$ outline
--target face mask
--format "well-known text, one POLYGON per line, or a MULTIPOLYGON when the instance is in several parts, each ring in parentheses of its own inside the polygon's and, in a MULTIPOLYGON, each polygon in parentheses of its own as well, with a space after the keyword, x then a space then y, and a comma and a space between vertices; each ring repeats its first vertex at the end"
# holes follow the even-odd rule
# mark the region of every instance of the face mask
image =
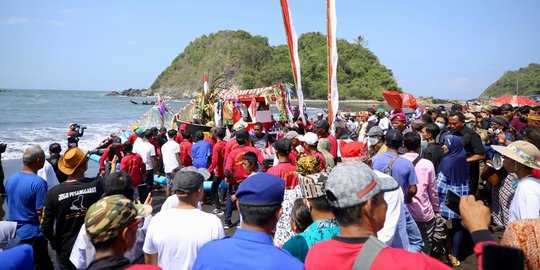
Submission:
POLYGON ((495 131, 494 129, 494 134, 497 135, 500 133, 500 129, 496 129, 495 131))
POLYGON ((466 126, 468 128, 472 129, 472 124, 471 123, 467 123, 466 126))
POLYGON ((436 125, 440 128, 438 129, 443 129, 445 125, 441 123, 436 122, 436 125))
POLYGON ((379 139, 375 137, 369 137, 368 140, 368 146, 370 146, 374 145, 378 143, 379 139))

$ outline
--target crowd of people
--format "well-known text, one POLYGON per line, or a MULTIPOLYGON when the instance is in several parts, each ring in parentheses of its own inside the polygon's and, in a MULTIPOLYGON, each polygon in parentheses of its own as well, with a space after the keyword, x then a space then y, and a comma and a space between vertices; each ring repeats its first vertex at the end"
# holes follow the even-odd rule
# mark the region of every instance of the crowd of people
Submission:
POLYGON ((23 153, 23 170, 8 177, 6 184, 8 220, 0 222, 0 269, 194 269, 446 269, 459 266, 465 255, 476 254, 479 269, 540 269, 540 108, 501 106, 467 106, 455 104, 448 108, 443 106, 420 108, 410 114, 378 108, 359 113, 338 113, 332 126, 322 113, 307 122, 297 117, 292 124, 284 124, 281 131, 271 135, 260 122, 249 127, 240 121, 231 128, 213 127, 208 134, 197 130, 193 135, 184 123, 176 129, 133 127, 133 134, 124 141, 113 134, 102 148, 98 176, 89 178, 88 155, 72 143, 63 154, 59 143, 50 144, 48 159, 40 146, 30 146, 23 153), (153 200, 152 193, 162 189, 167 198, 160 209, 153 200), (164 175, 168 181, 164 186, 154 181, 156 175, 164 175), (206 212, 202 210, 202 203, 211 204, 213 209, 206 212), (502 241, 493 235, 502 233, 502 241), (226 236, 235 227, 234 235, 226 236), (49 254, 49 245, 55 254, 49 254))

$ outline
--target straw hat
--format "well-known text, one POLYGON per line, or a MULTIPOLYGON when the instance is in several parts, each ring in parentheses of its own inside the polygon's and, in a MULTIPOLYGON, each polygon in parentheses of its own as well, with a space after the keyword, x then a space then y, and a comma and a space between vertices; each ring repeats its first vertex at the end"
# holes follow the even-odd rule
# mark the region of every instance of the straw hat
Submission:
POLYGON ((535 169, 540 169, 540 165, 538 162, 538 158, 540 158, 540 151, 537 147, 530 143, 525 141, 520 140, 515 142, 514 142, 506 147, 502 146, 493 145, 492 148, 503 155, 507 157, 528 167, 535 169))
POLYGON ((70 175, 86 160, 87 156, 80 148, 76 147, 70 149, 65 152, 64 156, 61 157, 58 162, 58 167, 61 171, 67 175, 70 175))

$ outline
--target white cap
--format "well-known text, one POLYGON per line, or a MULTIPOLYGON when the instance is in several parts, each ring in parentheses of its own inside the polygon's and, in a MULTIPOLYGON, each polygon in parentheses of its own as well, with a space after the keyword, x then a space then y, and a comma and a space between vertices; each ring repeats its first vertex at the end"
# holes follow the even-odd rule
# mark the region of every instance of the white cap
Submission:
POLYGON ((315 133, 311 132, 308 132, 304 135, 300 135, 297 139, 308 144, 309 145, 315 145, 318 141, 318 137, 315 133))

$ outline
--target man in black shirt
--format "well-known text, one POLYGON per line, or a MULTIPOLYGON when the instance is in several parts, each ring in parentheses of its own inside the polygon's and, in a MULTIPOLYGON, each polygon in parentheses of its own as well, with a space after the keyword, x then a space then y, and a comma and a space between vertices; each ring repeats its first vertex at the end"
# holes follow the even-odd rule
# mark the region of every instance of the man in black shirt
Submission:
POLYGON ((57 260, 59 269, 75 269, 69 258, 73 246, 80 228, 84 222, 85 215, 88 208, 100 198, 103 192, 100 182, 94 178, 85 178, 84 174, 88 167, 87 155, 82 152, 77 146, 68 150, 60 159, 58 163, 59 169, 69 177, 66 181, 50 189, 45 198, 43 213, 43 220, 41 225, 41 229, 46 238, 50 241, 52 247, 57 253, 57 260))
POLYGON ((251 135, 250 142, 251 140, 252 144, 255 148, 262 149, 266 148, 273 143, 274 140, 273 140, 272 136, 265 132, 263 132, 263 127, 262 123, 258 122, 256 122, 253 127, 254 135, 251 135))
POLYGON ((61 147, 59 143, 52 143, 49 147, 49 152, 50 156, 47 160, 52 166, 55 173, 59 182, 60 183, 65 182, 63 181, 67 180, 67 175, 62 172, 58 169, 58 162, 61 157, 60 153, 62 151, 61 147))
POLYGON ((429 160, 433 163, 436 172, 438 172, 438 167, 441 161, 445 155, 443 151, 442 146, 436 142, 436 138, 440 131, 439 127, 433 123, 429 123, 422 128, 421 132, 424 139, 428 142, 428 146, 424 149, 422 153, 422 157, 429 160))
POLYGON ((469 128, 465 127, 465 116, 460 112, 450 112, 448 119, 448 126, 452 131, 452 135, 460 136, 463 142, 465 151, 467 155, 467 161, 469 165, 469 184, 470 194, 475 196, 478 189, 479 173, 479 162, 485 159, 486 156, 483 144, 479 135, 469 128))

